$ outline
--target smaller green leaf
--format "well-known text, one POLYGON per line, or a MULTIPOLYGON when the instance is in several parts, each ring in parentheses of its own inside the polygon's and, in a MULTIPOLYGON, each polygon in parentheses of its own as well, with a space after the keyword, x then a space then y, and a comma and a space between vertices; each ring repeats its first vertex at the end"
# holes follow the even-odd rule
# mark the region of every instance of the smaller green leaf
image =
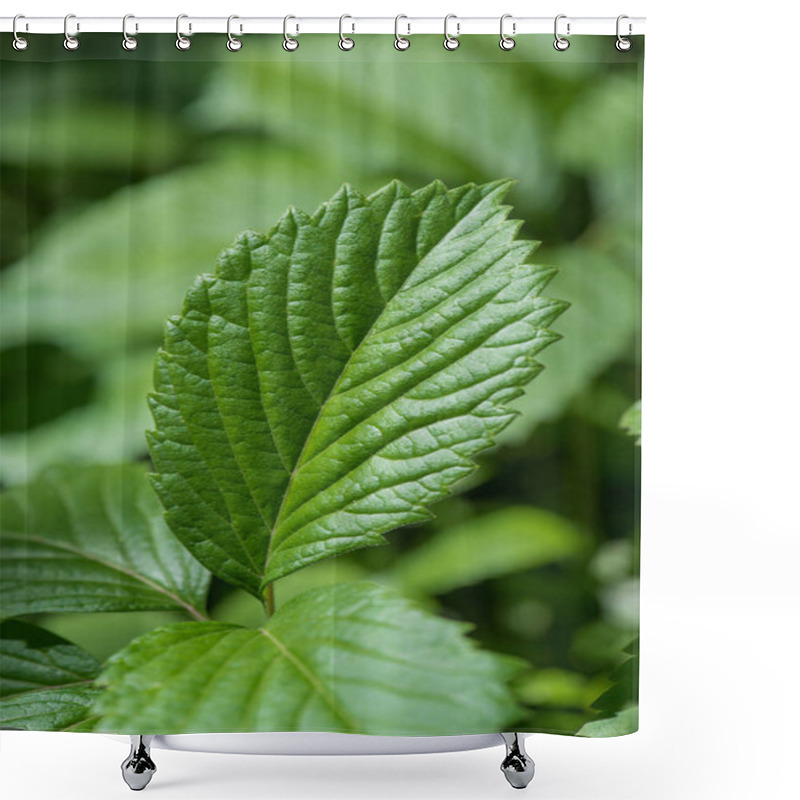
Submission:
POLYGON ((188 553, 166 527, 158 503, 145 478, 146 466, 131 465, 50 468, 32 483, 9 490, 0 497, 0 607, 5 617, 36 613, 153 610, 181 608, 201 620, 210 574, 188 553))
POLYGON ((638 705, 632 705, 609 717, 596 719, 586 723, 577 731, 576 735, 588 737, 599 738, 627 735, 638 731, 638 705))
POLYGON ((383 735, 442 735, 505 730, 521 715, 507 684, 522 665, 517 660, 479 650, 465 635, 467 626, 430 615, 387 588, 364 582, 313 589, 282 606, 263 628, 254 630, 217 622, 181 623, 161 628, 138 639, 109 660, 97 683, 107 687, 95 705, 100 717, 95 729, 167 733, 253 731, 330 731, 383 735))
POLYGON ((616 668, 609 677, 612 685, 592 703, 592 707, 602 712, 599 717, 585 724, 577 733, 582 736, 603 737, 624 735, 638 731, 638 696, 639 642, 636 638, 624 650, 632 656, 616 668))
POLYGON ((625 648, 625 652, 632 656, 623 662, 608 676, 612 685, 592 703, 592 707, 609 716, 625 708, 629 705, 638 703, 638 668, 639 664, 638 651, 639 643, 637 638, 625 648))
POLYGON ((637 400, 623 415, 619 424, 621 428, 625 429, 628 434, 637 437, 636 444, 641 445, 641 400, 637 400))
POLYGON ((99 693, 93 686, 93 680, 101 667, 97 661, 77 646, 41 628, 15 620, 0 623, 0 727, 29 730, 64 730, 86 722, 90 705, 99 693))
POLYGON ((558 515, 539 509, 523 506, 514 506, 473 518, 438 533, 423 544, 402 557, 383 577, 407 594, 441 594, 463 586, 473 585, 484 580, 574 557, 585 551, 586 539, 576 527, 558 515))

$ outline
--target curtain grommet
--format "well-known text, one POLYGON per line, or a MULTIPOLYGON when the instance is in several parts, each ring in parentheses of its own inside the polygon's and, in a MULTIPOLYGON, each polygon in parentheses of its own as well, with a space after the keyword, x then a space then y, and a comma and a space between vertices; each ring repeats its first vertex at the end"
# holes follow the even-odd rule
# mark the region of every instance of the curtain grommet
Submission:
POLYGON ((513 18, 511 14, 503 14, 500 19, 500 35, 499 46, 501 50, 508 51, 513 50, 516 44, 515 39, 511 37, 516 33, 516 24, 512 22, 512 36, 506 35, 504 28, 505 20, 513 18))
MULTIPOLYGON (((353 19, 349 14, 343 14, 339 20, 339 40, 338 45, 341 50, 346 52, 352 50, 355 46, 354 38, 345 36, 343 32, 343 24, 345 19, 353 19)), ((351 23, 353 32, 355 27, 355 25, 351 23)))
POLYGON ((445 49, 451 52, 457 50, 460 45, 460 41, 458 37, 460 34, 460 23, 456 21, 456 34, 454 37, 449 33, 448 26, 450 19, 457 19, 456 14, 447 14, 444 20, 444 36, 443 45, 445 49))
MULTIPOLYGON (((558 29, 560 19, 567 19, 567 15, 560 14, 555 17, 554 24, 554 34, 555 38, 554 43, 554 47, 557 51, 562 52, 566 51, 569 47, 570 43, 568 39, 560 35, 558 29)), ((566 30, 567 36, 570 35, 570 29, 571 25, 567 21, 566 30)))
POLYGON ((13 38, 12 45, 15 50, 19 52, 25 51, 28 47, 29 43, 27 39, 19 35, 17 25, 18 27, 18 20, 25 19, 24 15, 19 14, 14 16, 12 24, 12 30, 13 38))
MULTIPOLYGON (((176 41, 175 45, 178 50, 185 51, 191 47, 191 40, 182 34, 180 28, 181 20, 188 18, 188 14, 179 14, 176 19, 176 41)), ((189 31, 191 34, 191 22, 189 25, 189 31)))
MULTIPOLYGON (((409 38, 401 36, 399 33, 399 21, 402 19, 407 19, 406 15, 402 14, 395 17, 395 29, 394 33, 395 37, 394 46, 397 51, 404 51, 409 49, 411 43, 409 38)), ((410 24, 407 22, 407 36, 410 35, 410 24)))
MULTIPOLYGON (((64 19, 64 36, 63 47, 69 51, 74 51, 78 49, 80 45, 80 43, 77 37, 70 35, 68 28, 70 19, 76 19, 76 14, 67 14, 64 19)), ((76 22, 76 32, 79 31, 79 24, 76 22)))
MULTIPOLYGON (((135 37, 128 34, 127 29, 127 23, 129 19, 135 19, 134 15, 130 14, 126 14, 123 18, 122 25, 122 32, 123 38, 121 44, 126 51, 132 51, 136 49, 138 45, 138 41, 135 37)), ((138 30, 138 24, 135 24, 135 30, 138 30)))
MULTIPOLYGON (((283 35, 284 39, 282 45, 283 49, 288 52, 295 52, 299 47, 299 42, 298 38, 290 36, 288 33, 288 21, 291 19, 296 19, 296 17, 292 15, 288 15, 284 17, 283 30, 283 35)), ((299 30, 296 25, 296 32, 299 32, 299 30)))
MULTIPOLYGON (((630 18, 626 15, 621 15, 617 18, 616 25, 616 39, 615 46, 618 51, 622 52, 626 52, 630 50, 632 46, 631 38, 623 37, 621 34, 621 20, 630 18)), ((629 21, 628 26, 628 36, 630 36, 632 31, 632 25, 629 21)))
MULTIPOLYGON (((227 22, 227 40, 226 47, 231 52, 237 52, 241 50, 243 46, 243 43, 241 39, 233 35, 231 27, 233 21, 240 18, 236 15, 229 15, 227 22)), ((242 27, 240 23, 240 34, 242 31, 242 27)))

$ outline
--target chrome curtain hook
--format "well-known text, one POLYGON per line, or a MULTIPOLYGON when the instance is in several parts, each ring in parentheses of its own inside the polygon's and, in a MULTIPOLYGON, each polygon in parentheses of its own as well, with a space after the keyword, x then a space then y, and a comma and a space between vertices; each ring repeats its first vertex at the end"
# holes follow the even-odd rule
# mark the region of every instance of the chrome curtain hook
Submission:
MULTIPOLYGON (((241 40, 232 34, 232 30, 231 28, 233 20, 239 19, 238 15, 232 15, 228 17, 227 26, 227 34, 228 40, 226 45, 228 50, 232 52, 237 52, 242 48, 243 44, 241 40)), ((242 26, 240 23, 240 34, 242 31, 242 26)))
MULTIPOLYGON (((189 50, 192 41, 181 33, 181 20, 189 18, 187 14, 179 14, 176 19, 176 48, 182 51, 189 50)), ((189 25, 189 31, 191 34, 191 22, 189 25)))
MULTIPOLYGON (((554 26, 554 36, 555 34, 554 48, 559 51, 564 51, 568 49, 570 45, 569 40, 559 35, 559 20, 568 18, 565 14, 560 14, 555 17, 554 26)), ((567 22, 566 30, 568 36, 570 33, 570 23, 567 22)))
MULTIPOLYGON (((500 19, 500 37, 499 46, 502 50, 507 51, 511 50, 515 47, 516 41, 511 37, 506 35, 504 31, 505 19, 512 19, 512 14, 503 14, 500 19)), ((516 34, 516 24, 512 22, 512 34, 516 34)))
MULTIPOLYGON (((299 47, 299 41, 297 38, 293 37, 288 34, 288 21, 291 19, 297 19, 292 15, 288 15, 284 17, 283 30, 283 34, 284 40, 282 44, 283 48, 288 52, 296 51, 299 47)), ((296 27, 296 33, 300 30, 296 27)))
MULTIPOLYGON (((623 52, 627 51, 631 49, 632 43, 630 39, 626 38, 621 35, 621 20, 630 18, 626 15, 621 15, 617 18, 616 27, 616 35, 617 39, 615 44, 616 50, 623 52)), ((628 36, 630 36, 632 32, 632 25, 629 21, 628 26, 628 36)))
MULTIPOLYGON (((126 14, 123 18, 122 25, 122 33, 123 37, 122 42, 122 47, 127 51, 131 51, 136 49, 138 45, 138 42, 135 36, 130 36, 127 32, 127 23, 129 19, 135 19, 134 15, 130 14, 126 14)), ((138 23, 136 23, 134 28, 138 33, 138 23)))
MULTIPOLYGON (((28 40, 18 35, 18 20, 25 19, 24 15, 19 14, 14 16, 12 24, 13 41, 12 44, 15 50, 20 51, 26 50, 29 44, 28 40)), ((26 24, 26 31, 27 29, 27 22, 26 24)))
POLYGON ((459 48, 460 42, 458 38, 457 38, 460 32, 460 23, 456 22, 456 36, 450 35, 448 29, 449 19, 457 19, 456 14, 448 14, 444 20, 444 36, 443 47, 449 51, 453 51, 459 48))
MULTIPOLYGON (((341 50, 346 51, 352 50, 355 45, 355 41, 350 37, 344 36, 343 29, 343 24, 345 19, 352 19, 351 15, 345 14, 339 18, 339 40, 338 45, 341 50)), ((351 23, 352 30, 354 31, 354 23, 351 23)))
MULTIPOLYGON (((402 14, 396 16, 394 30, 395 37, 394 46, 398 51, 406 51, 410 46, 410 39, 400 36, 399 31, 399 21, 402 19, 407 19, 406 15, 402 14)), ((407 35, 410 35, 410 23, 407 23, 407 35)))
MULTIPOLYGON (((76 18, 76 14, 67 14, 64 19, 64 40, 63 44, 64 48, 70 51, 77 50, 80 44, 77 38, 69 34, 69 20, 76 18)), ((76 32, 79 32, 79 23, 76 23, 76 32)))

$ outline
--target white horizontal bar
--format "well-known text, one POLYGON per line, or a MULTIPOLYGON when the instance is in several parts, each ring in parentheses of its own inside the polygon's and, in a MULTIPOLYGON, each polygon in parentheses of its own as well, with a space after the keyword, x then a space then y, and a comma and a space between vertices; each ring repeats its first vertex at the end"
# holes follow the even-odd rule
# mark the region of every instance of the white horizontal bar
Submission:
MULTIPOLYGON (((567 17, 559 20, 559 35, 616 35, 616 17, 567 17)), ((499 17, 457 17, 449 19, 448 28, 450 35, 489 34, 500 34, 499 17)), ((70 36, 86 33, 122 33, 122 19, 118 17, 88 17, 74 16, 68 22, 70 36)), ((343 30, 344 34, 395 34, 395 17, 353 17, 344 19, 343 30)), ((245 34, 283 34, 284 17, 241 17, 232 22, 232 33, 237 36, 245 34)), ((505 35, 542 34, 554 35, 554 17, 512 17, 505 20, 504 29, 505 35)), ((297 17, 288 21, 288 33, 292 36, 305 33, 339 34, 339 17, 297 17)), ((176 19, 172 17, 132 17, 127 21, 128 35, 176 32, 176 19)), ((64 34, 64 17, 25 17, 18 20, 17 30, 18 34, 64 34)), ((181 31, 183 35, 214 33, 227 33, 228 17, 189 17, 181 19, 181 31)), ((440 17, 409 17, 399 20, 399 32, 401 36, 420 34, 444 34, 444 20, 440 17)), ((631 17, 622 21, 621 36, 644 35, 646 19, 642 17, 631 17)), ((1 17, 0 32, 11 32, 13 28, 13 17, 1 17)))

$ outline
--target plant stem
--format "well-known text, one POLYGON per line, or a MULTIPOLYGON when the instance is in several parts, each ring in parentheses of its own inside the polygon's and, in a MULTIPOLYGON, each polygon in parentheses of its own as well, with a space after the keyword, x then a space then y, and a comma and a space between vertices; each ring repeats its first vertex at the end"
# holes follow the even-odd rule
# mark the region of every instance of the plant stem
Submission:
POLYGON ((268 619, 274 614, 275 610, 274 583, 269 583, 266 588, 264 594, 264 604, 267 617, 268 619))

